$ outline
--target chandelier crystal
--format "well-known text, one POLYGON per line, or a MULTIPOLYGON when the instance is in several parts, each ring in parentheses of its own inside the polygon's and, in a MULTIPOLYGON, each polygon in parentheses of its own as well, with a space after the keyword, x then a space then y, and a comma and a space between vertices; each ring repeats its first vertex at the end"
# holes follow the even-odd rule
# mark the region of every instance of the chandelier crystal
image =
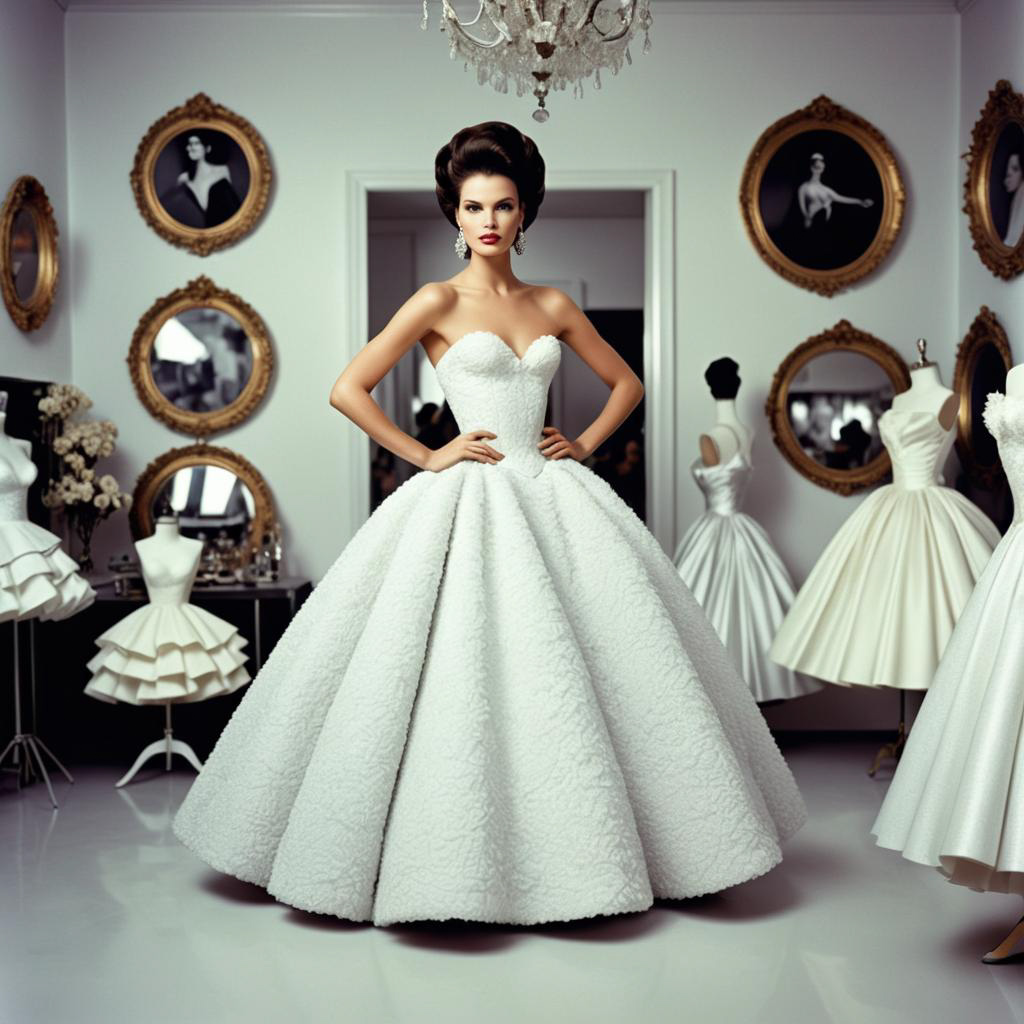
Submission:
MULTIPOLYGON (((449 33, 451 60, 461 55, 468 70, 470 62, 476 65, 479 84, 490 83, 497 91, 507 93, 511 81, 520 97, 530 90, 539 104, 532 117, 540 123, 549 119, 545 101, 552 90, 563 90, 572 82, 575 97, 583 96, 582 82, 593 73, 595 89, 601 89, 600 73, 603 68, 616 75, 623 63, 632 64, 628 46, 637 29, 644 30, 643 54, 650 51, 649 29, 652 23, 649 0, 480 0, 475 17, 462 21, 449 0, 442 0, 440 29, 449 33)), ((428 27, 428 0, 423 0, 422 30, 428 27)))

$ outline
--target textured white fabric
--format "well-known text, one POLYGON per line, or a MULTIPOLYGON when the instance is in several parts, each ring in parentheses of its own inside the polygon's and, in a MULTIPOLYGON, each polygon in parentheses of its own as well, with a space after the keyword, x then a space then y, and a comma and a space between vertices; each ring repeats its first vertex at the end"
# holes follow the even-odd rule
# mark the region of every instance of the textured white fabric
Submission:
POLYGON ((953 432, 944 430, 933 412, 889 409, 879 420, 880 431, 893 463, 893 483, 877 489, 857 508, 826 548, 796 598, 769 652, 778 663, 834 683, 927 690, 954 626, 999 538, 999 531, 986 515, 961 494, 939 483, 938 469, 949 448, 953 432))
POLYGON ((990 394, 983 417, 995 439, 1015 498, 1016 517, 993 554, 950 639, 873 829, 880 846, 901 851, 907 859, 938 868, 953 882, 978 890, 1024 894, 1024 398, 990 394))
POLYGON ((0 433, 0 621, 34 618, 59 620, 66 618, 89 606, 95 599, 95 592, 78 573, 78 566, 60 547, 60 538, 26 518, 26 498, 28 489, 36 478, 38 470, 27 454, 9 438, 0 433))
POLYGON ((164 563, 151 555, 141 561, 150 602, 127 615, 97 638, 98 653, 87 664, 93 675, 84 690, 88 695, 105 701, 138 704, 195 702, 232 692, 250 681, 243 647, 248 643, 233 626, 209 612, 188 603, 199 562, 202 545, 196 545, 195 556, 185 573, 177 562, 164 563))
POLYGON ((805 820, 803 801, 759 711, 703 613, 644 524, 604 481, 573 459, 547 460, 537 451, 548 387, 561 355, 554 337, 537 338, 521 361, 497 335, 477 331, 457 341, 438 362, 438 377, 462 431, 490 428, 505 459, 494 465, 463 461, 443 471, 418 473, 389 496, 363 525, 298 612, 239 706, 175 818, 174 833, 212 867, 266 887, 277 898, 296 907, 374 923, 452 918, 525 924, 645 909, 655 896, 685 897, 718 890, 764 873, 781 859, 780 843, 805 820))
POLYGON ((767 654, 781 623, 795 596, 791 577, 764 529, 751 517, 740 510, 752 467, 740 451, 730 459, 713 467, 696 460, 690 469, 706 500, 707 510, 693 523, 678 545, 674 560, 681 577, 705 611, 757 701, 791 698, 819 690, 822 684, 777 665, 767 654))

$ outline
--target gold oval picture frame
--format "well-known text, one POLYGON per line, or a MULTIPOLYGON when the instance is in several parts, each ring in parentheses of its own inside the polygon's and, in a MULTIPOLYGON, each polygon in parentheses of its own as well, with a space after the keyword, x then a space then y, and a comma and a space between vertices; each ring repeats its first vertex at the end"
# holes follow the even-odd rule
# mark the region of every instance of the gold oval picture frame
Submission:
POLYGON ((238 242, 255 228, 267 204, 273 175, 267 148, 261 136, 247 120, 200 92, 153 123, 139 144, 130 178, 138 210, 153 230, 167 241, 202 256, 238 242))
POLYGON ((274 356, 267 328, 258 313, 238 295, 217 286, 209 277, 201 276, 156 301, 141 318, 135 330, 127 357, 132 383, 141 402, 154 417, 177 431, 199 438, 233 427, 248 419, 266 396, 274 366, 274 356), (205 396, 223 396, 224 404, 207 410, 199 407, 210 404, 205 396), (249 377, 239 386, 238 377, 247 368, 249 377), (161 340, 169 351, 160 353, 161 340), (197 321, 190 329, 189 320, 197 321))
POLYGON ((23 332, 38 329, 46 320, 52 309, 59 277, 58 230, 51 203, 42 184, 34 177, 26 175, 17 178, 8 191, 0 213, 0 294, 13 321, 23 332))
POLYGON ((960 398, 956 440, 956 450, 965 472, 975 485, 984 490, 998 490, 1005 478, 996 442, 984 426, 981 417, 988 394, 994 391, 1004 391, 1006 374, 1014 364, 1007 334, 993 312, 983 305, 958 347, 954 369, 953 388, 960 398))
POLYGON ((855 327, 848 320, 841 320, 833 327, 800 343, 783 361, 776 372, 765 405, 775 444, 786 459, 799 473, 814 483, 845 496, 864 490, 882 480, 891 471, 891 460, 884 447, 865 464, 844 468, 835 468, 824 465, 808 454, 793 428, 790 416, 790 390, 811 359, 833 352, 858 354, 874 361, 887 376, 894 395, 910 387, 910 373, 905 361, 895 349, 880 339, 855 327))
POLYGON ((866 120, 822 95, 807 106, 776 121, 757 140, 746 162, 740 186, 740 204, 746 229, 758 254, 777 273, 794 284, 828 297, 871 274, 890 253, 902 226, 906 194, 896 157, 882 133, 866 120))
POLYGON ((1024 268, 1024 96, 1016 92, 1008 80, 1000 79, 991 91, 972 130, 971 148, 966 155, 968 163, 966 179, 964 211, 968 216, 973 245, 984 265, 997 277, 1008 280, 1020 274, 1024 268))
MULTIPOLYGON (((252 543, 260 539, 274 522, 274 505, 270 490, 265 480, 253 464, 236 452, 226 448, 199 443, 193 445, 172 449, 151 461, 137 479, 129 512, 131 531, 135 540, 151 535, 154 528, 153 502, 178 471, 200 467, 211 467, 231 473, 248 489, 252 502, 249 526, 239 559, 245 564, 250 560, 252 543)), ((182 509, 176 509, 184 533, 190 528, 182 517, 188 513, 182 509)))

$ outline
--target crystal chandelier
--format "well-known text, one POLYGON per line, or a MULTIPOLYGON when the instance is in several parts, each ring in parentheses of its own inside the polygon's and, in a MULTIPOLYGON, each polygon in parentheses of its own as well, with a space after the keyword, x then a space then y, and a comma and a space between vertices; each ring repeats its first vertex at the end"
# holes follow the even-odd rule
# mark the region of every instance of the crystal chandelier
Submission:
MULTIPOLYGON (((632 64, 628 46, 637 28, 644 30, 643 54, 650 52, 649 30, 651 25, 650 0, 478 0, 478 10, 472 20, 461 20, 449 0, 442 0, 441 30, 449 33, 451 59, 459 55, 477 66, 478 84, 489 83, 500 92, 507 92, 510 80, 514 83, 518 97, 531 90, 539 104, 532 117, 539 122, 547 121, 546 97, 552 89, 564 90, 571 81, 575 97, 583 96, 582 81, 594 73, 596 90, 601 88, 600 73, 603 67, 617 74, 624 60, 632 64)), ((423 0, 423 30, 428 26, 428 0, 423 0)))

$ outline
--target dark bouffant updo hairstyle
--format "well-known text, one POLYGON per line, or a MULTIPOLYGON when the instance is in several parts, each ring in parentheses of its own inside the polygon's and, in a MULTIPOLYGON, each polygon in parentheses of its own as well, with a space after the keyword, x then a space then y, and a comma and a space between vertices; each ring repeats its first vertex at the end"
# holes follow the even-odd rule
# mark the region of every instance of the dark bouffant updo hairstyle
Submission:
POLYGON ((713 397, 717 400, 734 399, 738 393, 741 381, 738 372, 738 364, 729 357, 723 357, 712 362, 708 367, 704 375, 713 397))
MULTIPOLYGON (((469 177, 478 173, 504 175, 516 183, 520 202, 525 208, 523 230, 527 230, 536 217, 545 193, 545 164, 534 142, 512 125, 498 121, 490 121, 465 128, 455 134, 449 142, 439 150, 435 159, 436 194, 441 210, 454 227, 458 227, 456 216, 462 183, 469 177)), ((466 259, 471 255, 467 249, 466 259)))

